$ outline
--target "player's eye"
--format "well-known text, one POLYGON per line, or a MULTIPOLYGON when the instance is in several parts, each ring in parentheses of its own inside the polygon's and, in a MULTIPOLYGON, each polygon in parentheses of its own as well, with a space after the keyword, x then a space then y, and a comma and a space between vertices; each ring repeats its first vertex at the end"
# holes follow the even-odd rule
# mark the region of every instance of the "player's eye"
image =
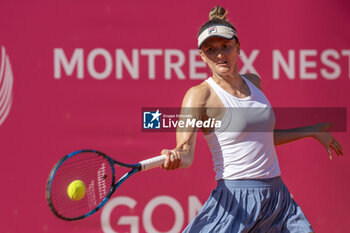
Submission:
POLYGON ((209 47, 206 49, 206 53, 210 55, 214 54, 215 53, 215 49, 213 47, 209 47))

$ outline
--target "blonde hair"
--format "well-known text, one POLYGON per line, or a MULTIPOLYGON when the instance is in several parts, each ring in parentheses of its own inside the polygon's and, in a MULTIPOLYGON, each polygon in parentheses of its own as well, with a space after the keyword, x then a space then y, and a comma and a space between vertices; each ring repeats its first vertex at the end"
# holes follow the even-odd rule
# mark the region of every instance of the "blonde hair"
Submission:
MULTIPOLYGON (((217 25, 221 25, 231 27, 236 33, 237 31, 233 25, 227 20, 227 17, 228 11, 223 8, 223 7, 217 5, 209 11, 209 20, 200 27, 198 34, 198 36, 206 29, 209 27, 217 25)), ((238 38, 239 37, 235 36, 236 41, 238 42, 238 38)))
POLYGON ((209 15, 209 22, 210 20, 214 20, 216 19, 226 21, 227 17, 226 17, 228 12, 223 8, 224 7, 218 6, 216 5, 215 7, 210 10, 209 15))

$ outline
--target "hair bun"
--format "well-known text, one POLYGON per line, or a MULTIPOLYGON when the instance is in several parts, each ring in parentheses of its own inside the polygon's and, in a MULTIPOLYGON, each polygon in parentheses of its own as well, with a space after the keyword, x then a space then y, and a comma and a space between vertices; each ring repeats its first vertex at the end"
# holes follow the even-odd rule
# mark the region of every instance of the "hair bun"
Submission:
POLYGON ((219 6, 216 6, 212 9, 211 10, 209 14, 209 20, 214 20, 216 19, 221 20, 225 20, 226 22, 226 18, 227 12, 223 7, 219 6))

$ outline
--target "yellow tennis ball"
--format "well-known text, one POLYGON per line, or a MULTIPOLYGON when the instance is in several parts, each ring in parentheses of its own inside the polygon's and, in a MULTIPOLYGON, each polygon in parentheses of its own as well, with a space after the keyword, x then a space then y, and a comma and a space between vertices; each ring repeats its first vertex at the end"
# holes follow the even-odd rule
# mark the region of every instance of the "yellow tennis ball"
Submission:
POLYGON ((73 180, 69 185, 67 189, 67 193, 70 199, 75 200, 80 200, 83 198, 84 198, 86 191, 86 187, 84 182, 80 180, 73 180))

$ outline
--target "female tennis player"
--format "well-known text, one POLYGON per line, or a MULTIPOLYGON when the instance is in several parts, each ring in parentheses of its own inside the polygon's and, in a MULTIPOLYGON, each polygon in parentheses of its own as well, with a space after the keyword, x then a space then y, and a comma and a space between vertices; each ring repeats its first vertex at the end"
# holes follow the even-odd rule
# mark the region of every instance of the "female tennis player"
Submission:
MULTIPOLYGON (((287 143, 306 137, 312 137, 318 140, 327 150, 331 159, 333 150, 338 156, 344 154, 341 145, 327 130, 333 125, 326 123, 318 124, 300 128, 284 130, 274 130, 275 118, 270 104, 262 91, 260 79, 256 74, 248 74, 242 75, 238 73, 237 59, 240 53, 240 45, 236 29, 226 18, 227 13, 224 8, 217 6, 210 11, 209 20, 199 28, 198 39, 198 47, 201 58, 208 65, 212 72, 212 76, 200 84, 188 90, 183 100, 182 109, 192 109, 191 113, 195 118, 203 121, 210 118, 221 119, 223 125, 218 129, 202 129, 213 157, 217 185, 196 217, 186 228, 183 232, 313 232, 311 225, 296 202, 292 199, 288 190, 281 178, 279 165, 274 146, 287 143), (253 111, 233 111, 239 109, 253 109, 253 111)), ((196 130, 178 131, 176 135, 177 147, 171 150, 166 149, 161 152, 168 156, 162 167, 167 170, 178 169, 182 160, 182 167, 189 167, 193 161, 196 136, 196 130)))

